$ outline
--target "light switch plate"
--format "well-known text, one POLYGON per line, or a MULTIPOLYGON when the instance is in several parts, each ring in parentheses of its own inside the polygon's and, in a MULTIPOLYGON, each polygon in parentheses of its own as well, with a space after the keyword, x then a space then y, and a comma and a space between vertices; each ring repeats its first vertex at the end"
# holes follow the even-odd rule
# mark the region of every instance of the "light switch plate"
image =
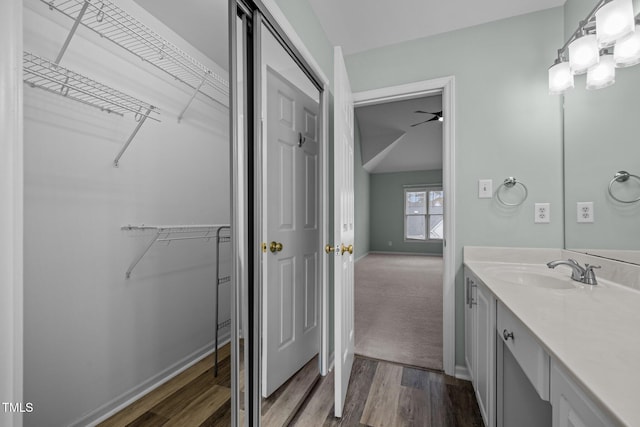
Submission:
POLYGON ((480 179, 478 182, 478 198, 492 198, 493 196, 492 185, 492 180, 490 179, 480 179))
POLYGON ((594 202, 577 202, 577 223, 594 223, 594 202))
POLYGON ((550 203, 535 203, 534 212, 534 223, 550 223, 550 203))

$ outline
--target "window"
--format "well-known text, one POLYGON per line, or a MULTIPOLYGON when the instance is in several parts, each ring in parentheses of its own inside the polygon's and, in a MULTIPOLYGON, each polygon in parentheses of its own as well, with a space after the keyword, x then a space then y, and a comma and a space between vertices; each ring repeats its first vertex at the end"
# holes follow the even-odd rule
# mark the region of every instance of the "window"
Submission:
POLYGON ((405 241, 414 241, 443 240, 443 224, 444 218, 443 214, 444 198, 444 193, 442 189, 413 188, 404 190, 405 218, 405 241))

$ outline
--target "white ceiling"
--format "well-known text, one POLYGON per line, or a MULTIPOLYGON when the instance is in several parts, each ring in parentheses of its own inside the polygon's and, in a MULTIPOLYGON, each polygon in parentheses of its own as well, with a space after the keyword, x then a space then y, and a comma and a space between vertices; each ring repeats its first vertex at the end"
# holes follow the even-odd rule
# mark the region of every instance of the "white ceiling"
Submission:
MULTIPOLYGON (((346 55, 353 53, 467 27, 496 20, 562 5, 566 0, 446 0, 308 0, 332 45, 341 45, 346 55)), ((133 0, 226 70, 228 70, 228 2, 224 0, 133 0)))
POLYGON ((413 127, 410 125, 429 119, 434 116, 427 114, 415 113, 416 109, 431 112, 437 112, 442 110, 442 99, 441 95, 432 96, 355 108, 355 112, 361 134, 361 143, 364 167, 369 173, 380 173, 425 170, 435 170, 442 169, 442 122, 434 121, 413 127))
POLYGON ((565 0, 404 0, 308 0, 311 5, 332 45, 341 46, 345 54, 349 54, 459 29, 540 10, 563 5, 565 0))
MULTIPOLYGON (((485 0, 481 1, 465 0, 308 0, 332 45, 342 45, 345 55, 437 34, 562 5, 566 0, 485 0)), ((441 96, 432 97, 358 108, 356 112, 363 139, 363 154, 367 161, 366 168, 372 173, 442 169, 442 125, 437 121, 413 128, 409 125, 421 120, 426 115, 414 114, 413 110, 441 111, 441 96)), ((224 0, 134 0, 140 5, 223 68, 228 70, 228 47, 227 12, 228 2, 224 0)))
POLYGON ((228 72, 228 2, 224 0, 133 0, 138 4, 182 37, 188 42, 228 72))

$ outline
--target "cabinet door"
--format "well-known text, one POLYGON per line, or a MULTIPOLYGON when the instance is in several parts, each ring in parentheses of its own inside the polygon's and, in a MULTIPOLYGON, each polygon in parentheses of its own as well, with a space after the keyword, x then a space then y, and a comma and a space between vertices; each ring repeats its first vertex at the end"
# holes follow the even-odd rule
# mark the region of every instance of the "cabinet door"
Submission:
POLYGON ((470 376, 474 385, 476 384, 475 340, 476 334, 475 327, 476 323, 475 318, 476 313, 475 306, 475 282, 474 277, 467 273, 465 280, 465 357, 470 376))
POLYGON ((481 282, 478 281, 476 289, 477 332, 476 345, 476 392, 479 406, 486 426, 495 426, 495 385, 496 381, 495 370, 496 324, 496 302, 491 293, 484 286, 481 282))
POLYGON ((553 427, 606 427, 615 425, 585 394, 569 377, 558 364, 552 361, 551 378, 551 398, 553 417, 553 427))

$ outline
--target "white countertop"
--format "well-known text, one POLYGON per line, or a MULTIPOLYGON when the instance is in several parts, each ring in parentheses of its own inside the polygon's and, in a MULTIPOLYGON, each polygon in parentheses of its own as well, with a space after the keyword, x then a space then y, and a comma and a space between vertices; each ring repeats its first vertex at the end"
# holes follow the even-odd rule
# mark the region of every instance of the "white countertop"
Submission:
MULTIPOLYGON (((599 278, 599 284, 595 286, 577 284, 575 289, 547 289, 511 283, 495 278, 495 268, 501 265, 507 267, 515 262, 521 264, 523 259, 513 260, 509 263, 488 261, 488 256, 468 258, 465 247, 465 263, 501 302, 519 318, 538 339, 552 357, 565 367, 590 396, 614 419, 627 426, 640 426, 640 305, 640 292, 599 278)), ((551 272, 540 259, 551 261, 561 257, 547 257, 538 253, 528 267, 547 273, 551 272)), ((553 270, 560 276, 568 276, 570 270, 561 266, 553 270)), ((560 251, 554 250, 547 255, 555 255, 560 251)))

